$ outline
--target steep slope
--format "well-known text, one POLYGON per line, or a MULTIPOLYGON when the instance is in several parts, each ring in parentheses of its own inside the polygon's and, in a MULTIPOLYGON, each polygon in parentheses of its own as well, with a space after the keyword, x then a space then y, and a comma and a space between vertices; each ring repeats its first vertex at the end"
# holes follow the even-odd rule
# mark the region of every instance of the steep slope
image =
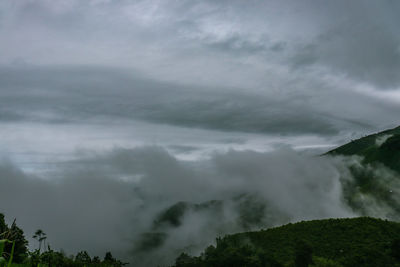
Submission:
POLYGON ((400 127, 395 128, 367 136, 351 142, 326 153, 325 155, 336 156, 340 155, 345 156, 360 156, 361 161, 358 164, 358 161, 346 160, 352 177, 351 179, 346 178, 342 179, 342 185, 344 197, 348 205, 352 207, 355 211, 364 215, 387 218, 394 220, 400 220, 400 127))
POLYGON ((331 219, 300 222, 266 230, 229 235, 217 240, 217 245, 208 247, 200 257, 193 257, 183 254, 177 259, 176 267, 181 266, 191 267, 196 266, 293 266, 295 261, 313 259, 315 266, 400 266, 400 223, 364 217, 349 219, 331 219))
POLYGON ((373 134, 367 136, 356 140, 354 140, 349 143, 330 151, 325 154, 332 155, 344 155, 348 156, 355 155, 361 156, 364 158, 363 163, 381 163, 395 171, 400 172, 400 126, 393 129, 388 130, 373 134))

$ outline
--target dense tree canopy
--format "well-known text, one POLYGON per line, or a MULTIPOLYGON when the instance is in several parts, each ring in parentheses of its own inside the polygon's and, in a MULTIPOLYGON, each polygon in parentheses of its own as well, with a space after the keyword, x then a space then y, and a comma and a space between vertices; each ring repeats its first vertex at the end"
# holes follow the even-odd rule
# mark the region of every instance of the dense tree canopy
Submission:
POLYGON ((265 230, 230 235, 217 239, 216 246, 209 246, 199 257, 192 257, 184 253, 176 259, 175 267, 199 267, 207 266, 211 267, 228 266, 276 266, 313 267, 366 266, 377 267, 400 266, 400 223, 393 222, 370 218, 361 217, 352 219, 333 219, 302 222, 265 230))

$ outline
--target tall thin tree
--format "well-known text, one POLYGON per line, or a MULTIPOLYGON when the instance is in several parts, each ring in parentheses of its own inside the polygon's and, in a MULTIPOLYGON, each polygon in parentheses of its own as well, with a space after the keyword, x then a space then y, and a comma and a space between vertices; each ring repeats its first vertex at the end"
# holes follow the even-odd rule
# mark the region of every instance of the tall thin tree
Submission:
POLYGON ((39 252, 40 252, 42 245, 42 243, 44 243, 47 237, 45 233, 40 229, 38 229, 33 236, 33 238, 37 240, 39 243, 39 252))

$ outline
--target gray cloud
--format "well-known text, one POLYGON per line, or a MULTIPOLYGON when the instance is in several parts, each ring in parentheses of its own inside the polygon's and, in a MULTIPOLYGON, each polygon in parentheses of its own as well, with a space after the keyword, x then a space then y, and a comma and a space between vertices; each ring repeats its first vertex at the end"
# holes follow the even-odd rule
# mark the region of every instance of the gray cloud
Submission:
MULTIPOLYGON (((246 5, 239 1, 181 1, 177 2, 145 1, 66 1, 34 1, 4 2, 0 7, 4 14, 1 19, 3 36, 8 36, 2 42, 9 54, 3 57, 2 63, 11 62, 16 58, 24 58, 29 62, 43 64, 96 64, 139 68, 156 77, 189 83, 207 83, 213 85, 228 84, 227 77, 231 76, 230 85, 255 86, 254 79, 265 84, 272 81, 266 72, 276 69, 289 69, 294 65, 297 72, 300 66, 312 65, 317 69, 335 75, 345 74, 352 80, 371 83, 377 88, 397 88, 399 82, 396 74, 400 64, 397 12, 400 8, 395 1, 383 1, 378 4, 374 1, 337 1, 330 3, 283 1, 254 2, 246 5)), ((310 72, 307 68, 300 73, 310 72)))
POLYGON ((345 1, 321 4, 310 1, 299 3, 291 1, 255 1, 253 5, 244 5, 239 1, 188 1, 172 2, 150 1, 66 1, 35 1, 3 2, 0 7, 4 14, 1 18, 2 44, 7 52, 1 60, 1 89, 5 105, 3 120, 8 120, 12 114, 19 117, 57 122, 104 116, 124 117, 180 126, 238 132, 335 135, 345 131, 368 131, 397 124, 399 97, 387 97, 379 89, 397 89, 399 64, 399 41, 397 37, 396 3, 388 1, 380 3, 355 1, 350 4, 345 1), (19 66, 25 64, 25 70, 19 66))
MULTIPOLYGON (((397 35, 393 31, 394 27, 398 27, 393 20, 385 20, 380 16, 391 16, 387 9, 400 10, 400 8, 395 2, 386 2, 381 6, 377 7, 362 5, 357 5, 352 2, 343 14, 341 5, 336 9, 341 12, 341 19, 335 24, 333 23, 311 42, 298 49, 298 51, 293 58, 294 66, 319 64, 330 68, 336 72, 345 74, 361 82, 366 82, 371 83, 380 89, 395 89, 399 87, 399 81, 397 73, 400 71, 400 41, 397 35), (370 8, 377 8, 374 13, 370 8)), ((337 15, 335 11, 329 17, 337 15)))
POLYGON ((112 248, 119 257, 128 258, 132 263, 148 266, 172 261, 179 251, 185 250, 196 253, 213 241, 216 236, 237 231, 256 229, 304 219, 351 216, 353 212, 345 206, 342 196, 340 178, 347 175, 344 165, 338 161, 301 155, 291 150, 281 150, 272 153, 242 152, 233 151, 223 154, 217 154, 208 160, 189 162, 178 160, 159 147, 145 147, 134 149, 118 149, 105 153, 83 153, 79 159, 59 165, 56 176, 49 181, 23 173, 10 163, 3 162, 0 168, 0 202, 8 204, 1 206, 8 218, 16 217, 28 236, 37 228, 41 228, 49 235, 49 242, 58 248, 62 247, 70 253, 86 248, 91 254, 100 254, 112 248), (179 216, 161 215, 172 207, 181 211, 179 216), (162 238, 149 248, 147 239, 162 238))
POLYGON ((319 90, 305 89, 301 83, 296 85, 298 91, 287 94, 263 93, 247 93, 227 88, 215 89, 211 87, 185 86, 169 82, 158 82, 144 76, 139 72, 133 73, 123 69, 70 66, 40 67, 26 66, 24 67, 4 67, 0 70, 1 82, 2 108, 4 112, 3 120, 18 120, 62 123, 73 122, 88 122, 95 119, 100 119, 105 122, 117 119, 140 120, 158 123, 215 130, 239 132, 285 134, 291 135, 302 134, 334 135, 344 130, 355 130, 367 127, 375 130, 383 124, 388 125, 394 121, 399 111, 399 106, 352 92, 342 91, 340 95, 328 88, 319 88, 319 90), (337 110, 348 110, 337 114, 337 110))

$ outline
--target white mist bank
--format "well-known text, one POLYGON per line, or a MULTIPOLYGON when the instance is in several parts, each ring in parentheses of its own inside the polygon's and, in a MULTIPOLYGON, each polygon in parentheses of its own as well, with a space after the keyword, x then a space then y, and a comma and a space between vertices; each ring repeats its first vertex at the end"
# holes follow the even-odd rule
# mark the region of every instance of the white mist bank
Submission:
POLYGON ((0 167, 0 203, 6 203, 1 210, 9 218, 16 218, 28 237, 39 227, 48 234, 50 243, 56 248, 64 248, 69 254, 85 249, 92 255, 101 255, 110 249, 119 257, 144 266, 169 263, 183 250, 195 254, 214 241, 215 237, 229 233, 247 230, 254 230, 301 220, 357 216, 343 201, 341 179, 352 179, 344 160, 337 158, 310 156, 285 148, 271 152, 239 151, 232 150, 225 153, 215 153, 208 159, 193 161, 179 160, 161 147, 150 146, 131 149, 115 149, 102 153, 85 153, 78 158, 57 166, 57 178, 50 180, 27 174, 11 163, 4 161, 0 167), (189 209, 182 216, 178 226, 164 225, 155 229, 154 223, 160 214, 172 205, 182 201, 193 204, 207 203, 212 200, 218 201, 218 209, 189 209), (261 214, 256 222, 245 228, 241 222, 243 203, 237 200, 244 195, 252 197, 246 203, 260 208, 261 214), (144 252, 135 250, 143 235, 156 231, 164 233, 164 238, 159 247, 144 252))

